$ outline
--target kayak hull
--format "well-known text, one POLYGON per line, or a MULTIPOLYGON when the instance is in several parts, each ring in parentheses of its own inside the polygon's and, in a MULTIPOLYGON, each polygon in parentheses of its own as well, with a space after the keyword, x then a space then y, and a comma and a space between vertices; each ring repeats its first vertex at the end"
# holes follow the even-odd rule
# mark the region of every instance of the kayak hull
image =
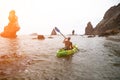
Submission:
POLYGON ((65 57, 71 55, 72 55, 78 51, 78 49, 77 45, 74 45, 72 50, 64 50, 63 48, 58 50, 57 53, 57 55, 55 56, 60 57, 65 57))

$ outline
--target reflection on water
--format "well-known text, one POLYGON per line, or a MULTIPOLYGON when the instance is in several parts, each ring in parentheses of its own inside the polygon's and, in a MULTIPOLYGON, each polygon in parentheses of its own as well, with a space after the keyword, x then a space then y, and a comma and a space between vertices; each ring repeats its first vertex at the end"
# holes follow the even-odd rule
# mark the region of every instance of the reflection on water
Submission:
POLYGON ((0 36, 0 54, 6 54, 19 53, 19 50, 18 52, 19 49, 19 45, 20 47, 19 43, 19 39, 13 39, 1 38, 0 36))
MULTIPOLYGON (((0 38, 0 51, 1 57, 4 53, 5 54, 11 57, 7 59, 14 59, 16 60, 9 64, 8 64, 7 68, 4 68, 4 72, 8 67, 9 65, 10 69, 13 69, 12 71, 8 70, 10 74, 11 72, 13 75, 9 75, 9 74, 5 75, 1 75, 0 79, 11 80, 119 80, 120 78, 120 60, 119 56, 120 52, 120 44, 119 42, 115 42, 110 40, 106 40, 106 38, 94 37, 96 38, 90 38, 78 36, 71 36, 71 42, 72 40, 73 44, 77 44, 80 50, 79 52, 70 57, 64 58, 57 58, 56 55, 56 51, 64 46, 63 42, 62 44, 63 38, 64 37, 58 36, 53 36, 52 40, 46 37, 46 39, 41 41, 41 40, 36 39, 36 36, 18 36, 18 38, 16 39, 12 39, 0 38), (20 70, 20 72, 17 72, 15 69, 20 70), (14 72, 13 74, 12 72, 13 70, 14 72), (17 58, 15 56, 16 54, 17 58), (17 57, 20 56, 19 58, 17 57), (16 75, 15 73, 16 71, 16 75)), ((2 67, 0 70, 3 69, 2 67)), ((5 65, 4 65, 2 66, 7 66, 5 65)))
POLYGON ((1 38, 0 41, 0 76, 6 76, 16 74, 17 72, 21 72, 21 71, 25 70, 25 68, 27 64, 26 64, 28 60, 28 58, 25 54, 20 52, 19 49, 19 44, 18 40, 20 39, 13 39, 1 38))

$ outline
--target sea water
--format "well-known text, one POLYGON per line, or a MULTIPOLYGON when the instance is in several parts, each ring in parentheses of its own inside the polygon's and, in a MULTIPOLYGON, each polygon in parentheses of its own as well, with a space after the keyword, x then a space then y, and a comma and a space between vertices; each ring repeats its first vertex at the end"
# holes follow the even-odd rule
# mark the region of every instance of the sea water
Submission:
POLYGON ((9 59, 14 59, 11 56, 12 55, 17 55, 17 59, 16 57, 14 62, 14 60, 6 62, 3 63, 1 60, 0 67, 0 80, 120 80, 120 42, 111 40, 105 37, 95 37, 89 38, 86 36, 79 36, 81 35, 74 36, 70 36, 73 43, 73 44, 77 44, 79 51, 72 56, 71 57, 59 58, 56 57, 56 51, 63 47, 64 47, 63 40, 64 38, 61 36, 52 36, 52 38, 48 38, 50 37, 46 35, 44 40, 41 40, 37 39, 37 36, 23 35, 20 36, 19 35, 16 39, 12 39, 4 38, 0 37, 0 55, 4 57, 3 58, 2 60, 7 59, 4 55, 10 56, 12 58, 9 59), (18 56, 25 55, 26 57, 22 58, 18 56))

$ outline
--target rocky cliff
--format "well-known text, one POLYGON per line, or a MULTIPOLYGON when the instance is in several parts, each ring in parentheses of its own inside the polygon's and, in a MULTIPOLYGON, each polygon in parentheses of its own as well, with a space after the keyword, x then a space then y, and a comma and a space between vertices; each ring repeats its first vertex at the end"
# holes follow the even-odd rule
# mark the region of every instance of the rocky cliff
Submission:
POLYGON ((104 35, 109 34, 109 35, 118 33, 119 31, 120 33, 120 3, 116 6, 114 6, 109 9, 105 14, 103 18, 97 25, 94 29, 93 34, 98 35, 104 35))

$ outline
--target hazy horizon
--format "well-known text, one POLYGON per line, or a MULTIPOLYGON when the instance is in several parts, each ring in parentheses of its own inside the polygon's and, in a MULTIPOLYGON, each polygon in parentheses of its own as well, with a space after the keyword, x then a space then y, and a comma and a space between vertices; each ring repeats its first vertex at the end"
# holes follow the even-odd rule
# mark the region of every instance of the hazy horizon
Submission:
POLYGON ((11 10, 15 10, 18 17, 18 22, 21 28, 19 32, 16 34, 28 34, 35 33, 49 35, 54 27, 58 27, 63 34, 70 34, 74 28, 76 34, 84 34, 85 28, 88 22, 91 21, 91 22, 94 28, 100 21, 101 21, 106 11, 111 7, 118 4, 120 2, 119 0, 113 1, 115 0, 102 0, 98 1, 94 0, 86 0, 82 1, 78 0, 68 0, 70 1, 64 0, 59 0, 61 1, 53 0, 43 0, 45 1, 37 0, 0 0, 0 32, 2 32, 5 25, 6 26, 8 23, 8 19, 9 11, 11 10))

